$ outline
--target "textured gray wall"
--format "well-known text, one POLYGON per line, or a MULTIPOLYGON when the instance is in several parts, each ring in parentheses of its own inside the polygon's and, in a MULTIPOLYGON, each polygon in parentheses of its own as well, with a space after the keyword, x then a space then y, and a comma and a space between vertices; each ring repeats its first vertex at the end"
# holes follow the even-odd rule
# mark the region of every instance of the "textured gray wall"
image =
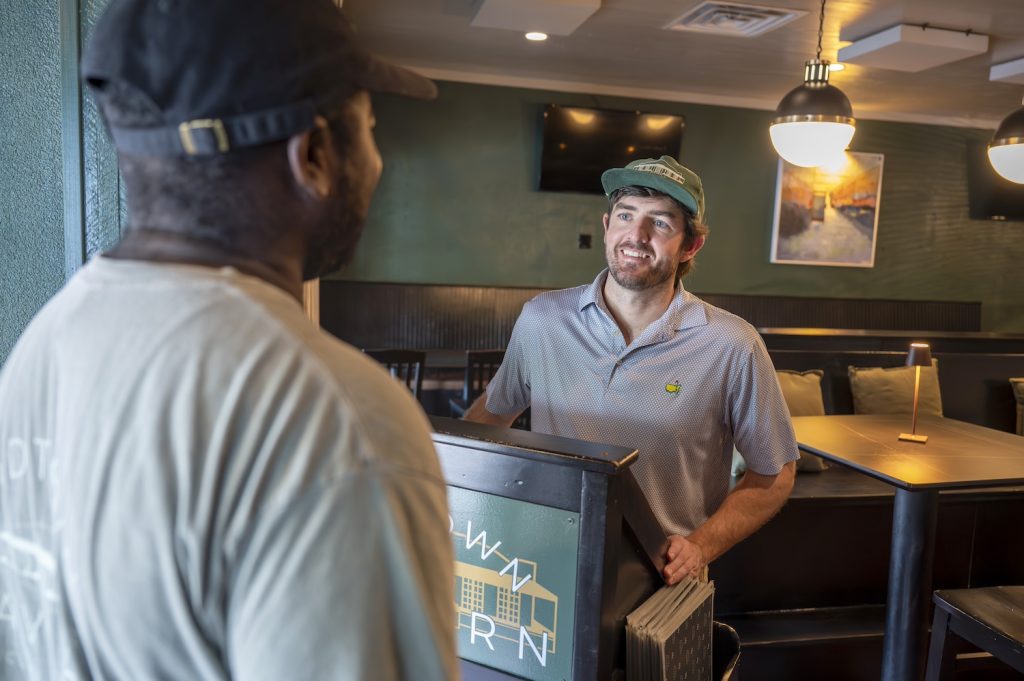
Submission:
POLYGON ((64 279, 63 212, 61 161, 60 53, 58 0, 0 0, 0 129, 3 139, 0 149, 0 266, 0 363, 4 360, 23 328, 43 304, 61 285, 64 279))
MULTIPOLYGON (((83 173, 85 212, 85 252, 87 258, 111 248, 118 240, 123 228, 124 218, 123 203, 116 154, 109 140, 95 104, 87 92, 83 92, 82 129, 84 165, 83 173)), ((92 29, 109 0, 81 0, 81 28, 83 49, 89 42, 92 29)))
MULTIPOLYGON (((8 143, 0 147, 0 252, 5 266, 0 270, 0 362, 4 361, 28 321, 63 283, 66 272, 62 162, 62 106, 73 112, 78 105, 73 94, 62 93, 62 68, 76 78, 79 62, 60 32, 61 7, 75 8, 76 0, 0 0, 0 125, 8 143)), ((72 176, 80 175, 84 214, 83 253, 87 258, 111 247, 121 235, 124 212, 115 156, 93 103, 86 95, 81 112, 83 168, 71 168, 72 176)), ((80 30, 85 44, 91 29, 108 0, 81 0, 81 26, 67 26, 68 31, 80 30)), ((68 156, 67 162, 75 164, 77 159, 68 156)))

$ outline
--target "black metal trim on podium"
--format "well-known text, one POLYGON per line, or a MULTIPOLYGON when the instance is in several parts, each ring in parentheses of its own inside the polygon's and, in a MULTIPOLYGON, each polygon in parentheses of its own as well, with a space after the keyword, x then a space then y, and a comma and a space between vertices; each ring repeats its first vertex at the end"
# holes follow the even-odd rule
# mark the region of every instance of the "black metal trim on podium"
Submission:
MULTIPOLYGON (((448 486, 579 513, 579 543, 577 552, 575 612, 572 645, 572 680, 610 679, 614 669, 625 669, 625 617, 660 587, 666 538, 629 468, 638 456, 636 450, 510 429, 499 428, 432 416, 433 438, 448 486)), ((466 681, 485 681, 523 678, 463 659, 462 672, 466 681)))

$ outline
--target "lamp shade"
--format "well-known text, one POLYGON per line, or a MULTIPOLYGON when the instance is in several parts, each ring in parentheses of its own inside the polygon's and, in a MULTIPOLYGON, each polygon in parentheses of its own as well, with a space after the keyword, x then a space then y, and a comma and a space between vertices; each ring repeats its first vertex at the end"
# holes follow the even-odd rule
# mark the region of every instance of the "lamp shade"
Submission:
POLYGON ((931 366, 931 355, 930 346, 925 343, 911 343, 906 362, 906 366, 931 366))
POLYGON ((1006 117, 1001 123, 989 145, 988 152, 989 159, 993 168, 999 175, 1012 182, 1024 184, 1024 108, 1023 106, 1006 117))
POLYGON ((851 124, 825 120, 819 121, 795 121, 773 124, 770 128, 770 134, 773 146, 782 158, 793 165, 804 167, 827 165, 842 155, 852 139, 856 128, 851 124))
POLYGON ((829 63, 824 61, 812 60, 805 65, 805 82, 785 95, 778 105, 770 129, 771 140, 776 150, 783 159, 795 165, 807 167, 825 164, 841 156, 853 137, 855 130, 855 121, 850 101, 840 89, 828 83, 829 63))

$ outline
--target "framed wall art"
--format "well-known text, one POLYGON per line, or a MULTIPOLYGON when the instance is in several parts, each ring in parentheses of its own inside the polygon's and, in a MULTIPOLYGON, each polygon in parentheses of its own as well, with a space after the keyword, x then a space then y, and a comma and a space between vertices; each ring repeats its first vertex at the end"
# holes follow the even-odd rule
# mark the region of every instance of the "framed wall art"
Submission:
POLYGON ((798 167, 780 159, 779 164, 770 259, 772 263, 854 267, 873 267, 875 254, 883 162, 883 154, 848 152, 832 166, 798 167))

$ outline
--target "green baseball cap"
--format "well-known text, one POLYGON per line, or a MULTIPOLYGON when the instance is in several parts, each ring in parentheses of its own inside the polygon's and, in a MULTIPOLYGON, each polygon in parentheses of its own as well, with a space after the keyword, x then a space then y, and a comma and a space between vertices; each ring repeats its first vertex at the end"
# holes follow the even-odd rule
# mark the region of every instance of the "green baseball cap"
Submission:
POLYGON ((632 161, 623 168, 615 168, 604 171, 601 180, 605 193, 610 196, 615 190, 628 186, 640 186, 653 189, 672 197, 693 212, 698 222, 703 222, 705 209, 705 200, 700 177, 671 157, 666 155, 658 159, 649 158, 632 161))

